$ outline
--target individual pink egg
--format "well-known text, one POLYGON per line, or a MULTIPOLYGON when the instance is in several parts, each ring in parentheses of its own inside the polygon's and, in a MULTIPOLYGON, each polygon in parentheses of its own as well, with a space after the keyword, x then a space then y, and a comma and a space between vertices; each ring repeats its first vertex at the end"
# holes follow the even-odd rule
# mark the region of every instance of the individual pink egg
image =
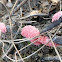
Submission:
POLYGON ((60 12, 55 13, 52 18, 52 22, 53 22, 59 19, 62 15, 62 11, 58 11, 60 12))

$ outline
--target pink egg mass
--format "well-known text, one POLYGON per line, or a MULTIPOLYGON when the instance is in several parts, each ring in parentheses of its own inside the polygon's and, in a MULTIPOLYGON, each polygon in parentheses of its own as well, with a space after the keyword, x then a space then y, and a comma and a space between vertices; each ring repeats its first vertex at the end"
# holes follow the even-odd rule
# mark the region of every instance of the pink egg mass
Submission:
POLYGON ((0 29, 2 33, 6 33, 7 31, 6 27, 4 23, 0 22, 0 29))
MULTIPOLYGON (((29 25, 24 27, 25 27, 22 29, 21 34, 23 36, 27 38, 32 38, 32 37, 35 37, 41 34, 40 33, 39 30, 34 26, 29 25)), ((34 43, 36 45, 46 44, 49 41, 49 38, 45 36, 40 36, 40 38, 36 38, 36 39, 30 40, 30 42, 36 41, 36 42, 34 43), (36 40, 37 40, 37 41, 36 40)), ((49 42, 46 46, 51 46, 52 48, 53 46, 51 42, 49 42)), ((56 47, 58 45, 54 43, 56 47)))
POLYGON ((58 11, 60 12, 55 13, 52 18, 52 22, 53 22, 59 19, 62 15, 62 11, 58 11))
MULTIPOLYGON (((46 46, 54 47, 53 46, 53 45, 51 41, 48 43, 47 42, 51 39, 48 38, 50 37, 42 36, 41 35, 39 42, 43 43, 41 44, 46 44, 46 43, 48 44, 46 46)), ((59 45, 54 43, 55 46, 57 46, 59 45)))
POLYGON ((26 26, 22 29, 21 34, 25 37, 30 38, 35 37, 39 35, 40 35, 40 33, 38 29, 36 28, 34 27, 36 26, 27 25, 29 26, 26 26))
MULTIPOLYGON (((34 27, 36 26, 27 25, 29 26, 26 26, 22 29, 21 34, 23 36, 27 38, 32 38, 37 36, 41 34, 40 33, 38 29, 36 28, 34 27)), ((40 45, 42 43, 35 40, 39 39, 37 38, 29 41, 32 41, 30 42, 37 41, 33 44, 37 45, 40 45)))

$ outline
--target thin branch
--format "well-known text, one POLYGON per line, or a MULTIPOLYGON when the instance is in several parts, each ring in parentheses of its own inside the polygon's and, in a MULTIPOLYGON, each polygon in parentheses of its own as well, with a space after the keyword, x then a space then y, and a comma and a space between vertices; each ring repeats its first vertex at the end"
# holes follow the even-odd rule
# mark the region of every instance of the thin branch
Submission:
POLYGON ((56 53, 60 60, 60 62, 62 62, 61 58, 58 51, 57 50, 55 46, 51 37, 50 33, 48 34, 50 38, 54 48, 56 53))
POLYGON ((13 43, 7 51, 2 57, 3 59, 7 54, 8 56, 8 54, 11 50, 13 46, 13 43))
MULTIPOLYGON (((37 13, 39 14, 35 14, 31 15, 29 14, 20 18, 20 20, 28 18, 34 16, 40 16, 45 17, 43 16, 48 16, 48 14, 44 13, 37 13)), ((19 19, 18 17, 17 20, 19 19)))
POLYGON ((61 10, 61 0, 60 1, 60 12, 61 10))
POLYGON ((15 7, 18 1, 19 0, 16 0, 16 1, 10 13, 10 16, 12 14, 15 7))
POLYGON ((15 52, 15 58, 16 62, 17 62, 17 56, 15 52))

